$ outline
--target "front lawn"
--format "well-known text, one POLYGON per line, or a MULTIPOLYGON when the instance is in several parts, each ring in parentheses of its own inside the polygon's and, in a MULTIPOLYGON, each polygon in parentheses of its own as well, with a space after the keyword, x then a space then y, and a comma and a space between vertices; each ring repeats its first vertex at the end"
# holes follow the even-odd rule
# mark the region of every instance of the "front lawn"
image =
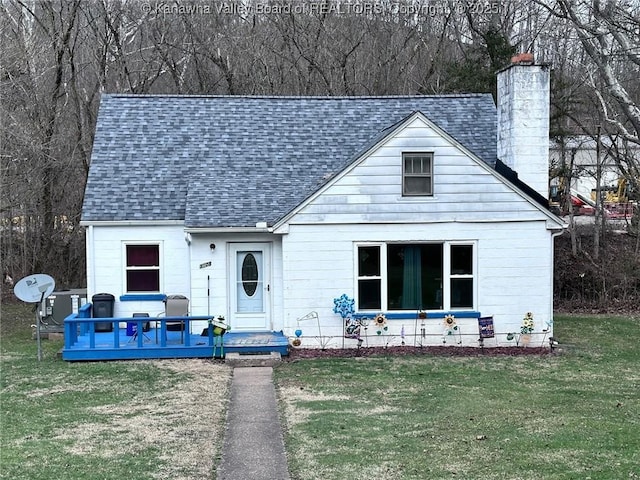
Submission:
POLYGON ((279 394, 282 401, 286 443, 293 479, 495 479, 640 479, 640 350, 637 345, 640 329, 640 319, 562 316, 555 319, 555 335, 562 343, 562 352, 554 355, 509 357, 481 356, 465 357, 417 356, 310 359, 287 363, 275 371, 279 394))
MULTIPOLYGON (((640 479, 640 349, 636 348, 640 318, 562 317, 555 319, 555 335, 561 342, 562 352, 554 355, 506 357, 387 356, 360 358, 305 359, 283 364, 274 372, 281 403, 289 465, 293 480, 394 479, 640 479)), ((161 479, 184 480, 213 478, 221 447, 231 370, 221 363, 204 360, 144 361, 66 363, 56 357, 62 341, 44 340, 44 360, 38 363, 30 327, 33 315, 27 305, 3 305, 1 318, 0 479, 161 479)))
POLYGON ((3 304, 0 319, 1 348, 0 409, 0 478, 39 480, 100 480, 147 479, 198 480, 214 478, 216 462, 220 455, 231 370, 222 363, 199 359, 177 360, 66 363, 56 356, 62 345, 62 340, 43 340, 44 359, 39 363, 30 325, 35 321, 30 306, 22 304, 3 304))

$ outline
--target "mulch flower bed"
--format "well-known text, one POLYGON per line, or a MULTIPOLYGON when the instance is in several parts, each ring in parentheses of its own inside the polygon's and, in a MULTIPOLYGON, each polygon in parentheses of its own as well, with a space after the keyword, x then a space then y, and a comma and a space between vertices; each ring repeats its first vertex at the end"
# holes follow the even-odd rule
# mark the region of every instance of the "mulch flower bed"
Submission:
POLYGON ((340 348, 319 349, 303 348, 291 348, 288 356, 283 357, 283 361, 295 361, 300 359, 319 358, 343 358, 385 356, 416 356, 423 355, 452 357, 463 356, 468 357, 491 356, 549 355, 556 353, 549 348, 537 347, 488 347, 484 348, 474 347, 428 346, 423 347, 405 346, 384 347, 340 348))

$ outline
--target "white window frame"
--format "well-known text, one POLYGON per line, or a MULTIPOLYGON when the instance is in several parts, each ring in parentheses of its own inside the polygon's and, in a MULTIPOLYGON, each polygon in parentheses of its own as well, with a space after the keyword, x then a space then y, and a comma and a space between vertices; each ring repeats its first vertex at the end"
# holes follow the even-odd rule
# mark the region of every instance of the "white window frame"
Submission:
POLYGON ((462 310, 477 310, 477 289, 478 285, 477 276, 477 242, 473 241, 449 241, 444 243, 445 245, 443 259, 443 293, 444 297, 443 302, 443 309, 447 311, 462 310), (451 307, 451 279, 468 279, 473 279, 473 306, 451 307), (451 274, 451 246, 472 246, 472 274, 451 274))
POLYGON ((442 311, 458 311, 477 310, 478 273, 477 264, 477 240, 461 240, 459 241, 437 241, 375 242, 358 242, 354 244, 354 277, 355 307, 357 311, 366 312, 375 312, 376 310, 359 308, 359 284, 361 280, 381 278, 380 289, 381 307, 378 311, 403 313, 410 310, 388 310, 387 244, 403 244, 410 245, 433 244, 443 245, 443 307, 442 311), (359 260, 359 247, 379 246, 380 250, 380 276, 358 276, 359 260), (451 279, 471 278, 473 282, 473 306, 451 308, 451 279), (451 247, 455 245, 464 245, 472 247, 472 274, 451 274, 451 247))
MULTIPOLYGON (((361 280, 375 280, 380 279, 381 297, 381 309, 384 310, 384 308, 387 304, 387 280, 386 271, 383 271, 383 265, 386 265, 387 261, 387 252, 386 243, 382 242, 362 242, 355 245, 354 265, 355 279, 355 290, 356 310, 358 310, 359 296, 359 285, 361 280), (380 276, 359 276, 359 247, 379 247, 380 257, 380 276)), ((362 310, 365 311, 375 311, 373 310, 362 310)))
POLYGON ((160 293, 164 292, 163 281, 163 241, 124 241, 122 244, 122 280, 123 290, 125 294, 138 295, 142 295, 160 293), (158 247, 158 261, 159 265, 155 266, 131 267, 127 265, 127 246, 143 245, 156 246, 158 247), (135 291, 129 290, 127 280, 127 272, 136 270, 157 270, 159 277, 159 291, 135 291))
POLYGON ((433 152, 402 152, 402 197, 434 197, 434 156, 433 152), (409 157, 427 157, 429 160, 429 172, 416 173, 406 174, 406 162, 409 157), (406 178, 428 178, 430 185, 430 193, 408 193, 406 190, 406 178))

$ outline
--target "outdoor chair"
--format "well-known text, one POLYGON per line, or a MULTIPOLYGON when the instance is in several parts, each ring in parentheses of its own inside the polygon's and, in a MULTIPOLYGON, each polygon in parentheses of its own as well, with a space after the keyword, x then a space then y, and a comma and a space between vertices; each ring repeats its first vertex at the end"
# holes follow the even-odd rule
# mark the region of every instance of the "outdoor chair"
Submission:
MULTIPOLYGON (((164 299, 165 311, 158 316, 168 317, 183 316, 188 316, 189 310, 189 302, 188 298, 182 295, 169 295, 164 299)), ((166 331, 181 331, 181 342, 184 341, 184 331, 185 321, 166 321, 166 331)), ((156 338, 157 336, 157 327, 156 329, 156 338)))
MULTIPOLYGON (((129 335, 130 328, 133 333, 129 342, 130 343, 134 342, 138 337, 139 334, 143 336, 143 343, 145 340, 151 343, 151 339, 143 333, 150 331, 150 323, 151 322, 147 321, 142 323, 142 330, 140 331, 136 322, 127 322, 127 335, 129 335)), ((148 318, 150 314, 138 312, 140 313, 133 313, 132 318, 148 318)))

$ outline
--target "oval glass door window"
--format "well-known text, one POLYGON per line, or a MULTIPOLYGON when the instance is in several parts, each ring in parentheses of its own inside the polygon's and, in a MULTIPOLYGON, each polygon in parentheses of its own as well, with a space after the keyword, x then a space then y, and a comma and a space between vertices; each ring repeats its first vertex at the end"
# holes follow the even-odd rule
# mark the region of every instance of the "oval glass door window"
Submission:
POLYGON ((255 258, 252 253, 248 253, 243 260, 241 271, 242 282, 243 288, 248 297, 252 297, 256 291, 258 283, 258 266, 255 258))

